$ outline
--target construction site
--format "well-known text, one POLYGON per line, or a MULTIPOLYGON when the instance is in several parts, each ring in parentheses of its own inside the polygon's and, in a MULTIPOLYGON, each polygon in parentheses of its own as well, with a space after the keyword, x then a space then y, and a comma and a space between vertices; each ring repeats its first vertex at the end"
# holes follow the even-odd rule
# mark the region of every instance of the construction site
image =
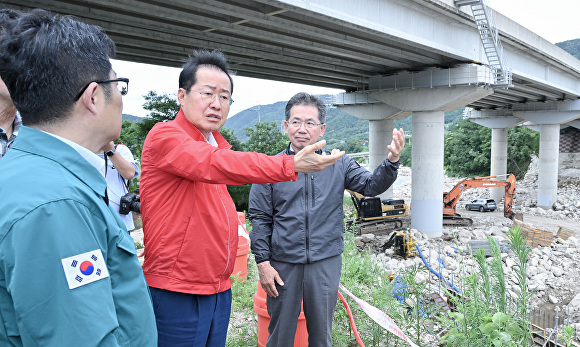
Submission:
MULTIPOLYGON (((445 309, 450 310, 452 305, 442 289, 455 288, 453 283, 473 274, 468 271, 475 262, 475 252, 482 247, 489 258, 489 245, 487 237, 492 237, 499 244, 505 273, 507 278, 506 289, 508 299, 518 297, 518 282, 514 273, 515 262, 508 245, 508 232, 512 228, 519 225, 530 249, 527 265, 527 280, 530 294, 528 317, 534 339, 533 346, 567 346, 562 335, 562 329, 568 325, 575 330, 572 346, 580 345, 580 226, 580 192, 577 178, 560 176, 559 198, 551 211, 536 207, 535 194, 537 187, 537 166, 533 161, 524 179, 519 181, 513 192, 506 191, 510 211, 506 212, 506 201, 498 201, 496 211, 465 210, 466 203, 478 198, 489 198, 489 193, 482 182, 495 182, 497 178, 470 179, 445 177, 446 194, 461 186, 463 190, 454 207, 453 218, 446 222, 445 214, 443 236, 429 239, 418 230, 409 229, 409 220, 405 213, 396 223, 387 222, 387 226, 373 225, 369 222, 362 222, 356 241, 361 249, 372 249, 375 260, 391 273, 396 274, 412 266, 426 266, 430 271, 429 276, 417 276, 416 282, 428 283, 433 301, 437 302, 445 309), (399 231, 388 230, 393 227, 399 231)), ((401 168, 398 180, 394 187, 394 196, 400 201, 411 201, 411 168, 401 168)), ((431 342, 437 347, 436 341, 431 342)))

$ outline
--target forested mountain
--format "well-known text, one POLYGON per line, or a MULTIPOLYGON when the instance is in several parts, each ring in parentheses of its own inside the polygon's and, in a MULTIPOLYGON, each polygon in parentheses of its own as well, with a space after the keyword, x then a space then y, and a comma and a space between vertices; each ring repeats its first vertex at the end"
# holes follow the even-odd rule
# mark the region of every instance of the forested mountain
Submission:
MULTIPOLYGON (((368 121, 359 119, 337 108, 328 108, 326 121, 327 127, 324 137, 327 142, 327 147, 338 147, 342 149, 354 151, 361 150, 365 147, 368 140, 368 121)), ((283 132, 284 111, 286 104, 286 100, 268 105, 260 105, 258 110, 258 106, 245 110, 228 119, 225 124, 225 127, 233 131, 235 136, 242 142, 246 142, 248 138, 243 128, 246 127, 253 127, 258 120, 258 111, 261 122, 276 122, 283 132)), ((462 118, 463 108, 456 111, 445 114, 445 123, 446 129, 458 123, 462 118)), ((397 128, 403 128, 407 134, 411 134, 412 130, 412 115, 404 119, 395 121, 393 125, 397 128)))
POLYGON ((558 43, 555 45, 563 49, 578 59, 580 59, 580 39, 573 39, 575 40, 570 40, 558 43))
POLYGON ((123 113, 122 116, 122 120, 128 120, 133 123, 140 123, 144 118, 123 113))

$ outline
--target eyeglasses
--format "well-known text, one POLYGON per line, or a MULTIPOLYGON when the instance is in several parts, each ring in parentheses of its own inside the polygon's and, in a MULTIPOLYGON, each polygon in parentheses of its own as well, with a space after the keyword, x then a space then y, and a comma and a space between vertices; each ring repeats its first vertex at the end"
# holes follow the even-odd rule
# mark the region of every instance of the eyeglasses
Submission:
POLYGON ((106 80, 100 80, 92 81, 85 85, 77 95, 73 101, 77 101, 85 91, 91 83, 98 83, 96 84, 109 83, 118 82, 117 84, 117 88, 121 94, 122 95, 126 95, 128 92, 128 87, 129 79, 127 78, 116 78, 118 79, 106 80))
POLYGON ((199 92, 191 90, 189 90, 200 94, 201 98, 204 102, 211 103, 215 100, 217 96, 219 96, 219 100, 221 105, 226 105, 230 106, 234 101, 229 95, 225 94, 218 94, 210 92, 199 92))
POLYGON ((304 125, 306 129, 313 129, 324 124, 325 123, 316 123, 313 121, 308 121, 304 122, 296 120, 294 120, 289 122, 288 121, 288 125, 293 128, 297 129, 304 125))

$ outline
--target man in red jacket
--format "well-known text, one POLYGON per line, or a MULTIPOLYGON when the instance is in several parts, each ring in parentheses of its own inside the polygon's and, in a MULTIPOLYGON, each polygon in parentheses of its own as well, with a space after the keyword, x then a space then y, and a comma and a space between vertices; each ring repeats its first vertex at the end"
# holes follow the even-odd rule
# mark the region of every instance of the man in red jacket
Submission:
POLYGON ((250 183, 261 184, 297 180, 297 172, 310 172, 319 171, 335 163, 345 153, 334 149, 330 155, 317 155, 316 151, 324 146, 324 141, 313 144, 294 156, 268 156, 259 153, 235 152, 218 131, 226 121, 232 100, 233 84, 224 55, 218 51, 195 51, 185 65, 179 77, 178 101, 182 107, 173 121, 156 124, 147 136, 142 153, 141 206, 144 230, 145 256, 143 268, 153 299, 157 325, 159 346, 225 346, 231 308, 230 276, 233 270, 237 250, 238 234, 237 212, 225 184, 235 185, 250 183))

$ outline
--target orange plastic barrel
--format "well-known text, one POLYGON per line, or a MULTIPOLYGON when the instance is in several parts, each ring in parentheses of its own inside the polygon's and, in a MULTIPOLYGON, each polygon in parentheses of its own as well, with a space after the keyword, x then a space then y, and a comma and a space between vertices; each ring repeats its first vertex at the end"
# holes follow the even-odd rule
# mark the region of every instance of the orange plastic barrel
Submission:
MULTIPOLYGON (((247 239, 242 236, 238 236, 238 245, 236 257, 232 274, 238 277, 239 280, 246 280, 247 276, 247 265, 249 249, 249 243, 247 239)), ((243 225, 245 229, 245 216, 243 212, 238 212, 238 225, 243 225)))
POLYGON ((247 262, 249 250, 249 243, 245 237, 239 236, 238 239, 238 245, 235 263, 234 264, 233 275, 237 276, 241 281, 246 280, 247 276, 247 262))
POLYGON ((245 216, 244 212, 237 212, 238 218, 239 223, 245 225, 245 216))
MULTIPOLYGON (((258 316, 258 347, 265 347, 269 333, 268 330, 268 326, 270 322, 270 317, 267 311, 266 294, 258 281, 258 287, 254 297, 254 309, 258 316)), ((294 341, 294 347, 308 347, 308 336, 305 317, 302 308, 298 319, 296 333, 294 341)))

